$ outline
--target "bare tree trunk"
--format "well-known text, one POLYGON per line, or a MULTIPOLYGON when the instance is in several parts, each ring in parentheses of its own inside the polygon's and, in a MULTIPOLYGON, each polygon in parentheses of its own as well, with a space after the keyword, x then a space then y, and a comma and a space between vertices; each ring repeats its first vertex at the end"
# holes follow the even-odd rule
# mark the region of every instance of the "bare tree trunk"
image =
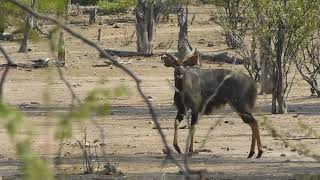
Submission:
POLYGON ((69 10, 71 6, 71 0, 67 0, 66 6, 65 9, 65 21, 68 21, 69 19, 69 10))
POLYGON ((18 52, 21 53, 27 53, 28 51, 28 42, 30 33, 32 29, 32 25, 29 23, 32 23, 33 19, 32 21, 33 18, 31 17, 27 17, 27 19, 25 23, 26 23, 24 32, 23 39, 22 39, 20 48, 18 52))
MULTIPOLYGON (((21 42, 21 44, 20 48, 18 52, 21 53, 27 53, 28 51, 28 43, 29 37, 34 25, 34 17, 30 14, 28 14, 25 20, 25 26, 23 38, 21 42)), ((35 0, 31 0, 31 8, 34 9, 35 7, 36 0, 35 2, 35 0)))
MULTIPOLYGON (((287 108, 285 94, 285 88, 283 70, 283 65, 284 67, 283 60, 284 56, 283 52, 284 48, 285 34, 286 27, 285 23, 283 19, 280 19, 279 23, 278 30, 276 49, 276 60, 275 67, 276 71, 274 80, 276 81, 274 82, 275 86, 273 92, 273 98, 272 103, 275 103, 275 100, 278 104, 277 113, 282 114, 287 113, 287 108)), ((272 104, 272 108, 276 105, 272 104)), ((274 112, 274 108, 272 112, 273 114, 274 112)))
POLYGON ((91 25, 96 22, 96 20, 97 8, 96 7, 90 11, 89 16, 89 25, 91 25))
POLYGON ((149 48, 150 46, 150 51, 154 50, 153 49, 153 44, 152 44, 155 31, 155 22, 154 9, 153 5, 149 5, 150 7, 149 11, 147 11, 148 23, 147 29, 148 33, 148 40, 150 45, 149 48))
POLYGON ((102 33, 101 32, 102 29, 100 28, 99 27, 98 32, 97 38, 98 42, 101 42, 102 33))
POLYGON ((320 98, 320 91, 317 81, 316 77, 309 83, 311 86, 311 90, 312 96, 315 92, 318 98, 319 96, 320 98))
POLYGON ((320 99, 320 90, 318 89, 314 89, 315 92, 318 98, 319 97, 320 99))
POLYGON ((267 81, 268 83, 267 78, 268 78, 267 73, 267 67, 268 59, 263 53, 264 50, 263 50, 261 46, 260 47, 260 52, 261 68, 261 75, 260 79, 261 89, 260 93, 261 95, 269 93, 268 92, 267 85, 268 87, 267 81))
POLYGON ((2 36, 6 28, 6 26, 4 22, 6 21, 6 17, 5 19, 3 12, 0 12, 0 36, 2 36))
POLYGON ((181 7, 177 14, 179 26, 180 27, 178 45, 178 52, 177 56, 180 58, 183 58, 191 53, 192 49, 191 45, 189 44, 188 37, 188 9, 186 6, 186 11, 184 14, 184 9, 182 8, 181 7))
POLYGON ((138 0, 138 3, 136 11, 136 18, 137 22, 136 23, 137 43, 137 52, 151 52, 152 50, 152 41, 154 33, 155 17, 154 18, 153 4, 148 2, 147 0, 138 0))
POLYGON ((261 70, 261 77, 260 81, 261 85, 261 90, 260 94, 267 94, 272 93, 273 85, 272 72, 271 59, 270 55, 271 51, 271 39, 269 38, 262 38, 258 41, 260 41, 260 52, 261 70))
MULTIPOLYGON (((57 65, 62 66, 66 65, 65 64, 66 58, 66 54, 65 39, 64 32, 61 28, 60 30, 59 37, 58 47, 57 64, 57 65)), ((68 17, 69 5, 70 0, 67 1, 65 5, 65 12, 61 14, 60 13, 62 12, 58 12, 58 19, 61 19, 63 21, 67 21, 68 17)))
POLYGON ((63 66, 65 65, 66 55, 65 44, 64 31, 61 29, 59 37, 58 48, 58 64, 59 66, 63 66))
POLYGON ((277 100, 277 78, 276 73, 277 75, 276 65, 274 62, 272 65, 272 76, 274 87, 273 85, 272 92, 272 103, 271 112, 272 114, 276 114, 277 112, 277 103, 276 98, 277 100))

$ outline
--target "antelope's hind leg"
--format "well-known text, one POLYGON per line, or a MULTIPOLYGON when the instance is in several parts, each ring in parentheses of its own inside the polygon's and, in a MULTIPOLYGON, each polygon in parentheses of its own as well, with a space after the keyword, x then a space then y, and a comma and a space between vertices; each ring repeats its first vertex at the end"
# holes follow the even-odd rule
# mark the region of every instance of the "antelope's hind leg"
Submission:
POLYGON ((253 128, 252 124, 249 124, 250 128, 251 128, 252 134, 251 144, 250 151, 247 158, 251 158, 255 153, 255 145, 256 139, 253 128))
POLYGON ((253 117, 251 113, 247 112, 245 113, 239 113, 239 115, 245 123, 249 124, 250 127, 252 131, 252 138, 250 150, 248 157, 249 158, 250 158, 254 155, 255 151, 255 144, 257 141, 258 154, 256 158, 260 158, 262 156, 263 152, 262 147, 259 130, 258 124, 254 117, 253 117))
POLYGON ((256 158, 260 158, 261 157, 263 153, 261 141, 260 136, 259 127, 257 121, 254 121, 251 126, 253 127, 256 137, 257 144, 258 148, 258 154, 256 158))

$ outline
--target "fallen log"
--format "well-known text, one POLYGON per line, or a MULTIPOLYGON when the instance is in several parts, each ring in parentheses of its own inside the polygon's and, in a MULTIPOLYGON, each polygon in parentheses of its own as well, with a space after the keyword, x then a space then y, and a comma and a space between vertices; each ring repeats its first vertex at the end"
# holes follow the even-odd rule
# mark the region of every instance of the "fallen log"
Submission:
POLYGON ((296 141, 305 140, 316 140, 320 138, 314 137, 301 137, 299 138, 274 138, 274 140, 298 140, 296 141))
MULTIPOLYGON (((105 49, 106 52, 113 56, 124 57, 145 57, 160 56, 164 55, 164 52, 139 52, 131 51, 115 50, 105 49)), ((100 54, 100 57, 102 57, 102 54, 100 54)))
MULTIPOLYGON (((200 52, 201 57, 202 61, 207 61, 215 63, 219 63, 236 64, 242 64, 244 63, 243 59, 238 58, 234 56, 230 53, 226 52, 218 53, 212 53, 200 52)), ((123 57, 146 57, 161 56, 165 54, 165 52, 138 52, 134 51, 116 50, 106 49, 104 50, 112 56, 123 57)), ((178 53, 172 53, 176 55, 178 53)), ((100 57, 102 57, 102 54, 100 54, 100 57)))
POLYGON ((18 67, 20 64, 0 64, 0 68, 13 68, 13 69, 18 67))
MULTIPOLYGON (((45 68, 49 67, 50 63, 52 65, 59 65, 58 63, 48 58, 43 58, 45 59, 29 60, 33 63, 24 63, 6 64, 0 64, 0 69, 8 68, 12 69, 16 69, 23 70, 31 71, 31 69, 44 68, 45 68)), ((60 64, 60 66, 64 66, 62 65, 60 64)))
POLYGON ((6 33, 4 33, 0 35, 0 40, 3 41, 14 41, 15 39, 14 35, 12 34, 6 33))
POLYGON ((6 68, 12 69, 16 69, 21 70, 31 71, 32 67, 33 69, 32 64, 25 64, 19 63, 17 64, 0 64, 0 70, 2 70, 6 68))
POLYGON ((215 63, 219 63, 236 64, 242 64, 244 63, 243 59, 241 59, 231 55, 231 54, 227 52, 223 52, 218 54, 214 53, 204 53, 200 52, 200 54, 203 62, 205 60, 215 63))

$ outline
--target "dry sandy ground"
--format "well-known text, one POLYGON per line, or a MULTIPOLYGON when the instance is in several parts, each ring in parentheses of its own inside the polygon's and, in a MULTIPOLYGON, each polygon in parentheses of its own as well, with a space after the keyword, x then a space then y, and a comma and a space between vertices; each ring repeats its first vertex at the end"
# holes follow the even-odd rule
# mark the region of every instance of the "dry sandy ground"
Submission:
MULTIPOLYGON (((179 170, 171 161, 165 161, 161 141, 157 132, 150 123, 150 117, 146 106, 136 90, 134 81, 118 68, 102 66, 95 66, 105 64, 96 51, 73 37, 67 35, 67 61, 63 73, 74 89, 75 93, 84 101, 86 94, 97 87, 108 89, 124 85, 129 91, 129 95, 110 99, 110 114, 104 117, 93 117, 103 131, 105 138, 105 145, 101 147, 106 151, 107 155, 99 158, 102 163, 108 160, 117 164, 119 169, 131 179, 177 179, 179 170)), ((246 159, 250 145, 251 131, 230 108, 226 107, 209 116, 201 117, 195 136, 195 149, 203 150, 198 154, 193 156, 189 161, 190 167, 197 169, 207 169, 211 177, 218 178, 246 179, 251 178, 287 179, 298 174, 309 174, 320 175, 320 163, 312 158, 307 157, 296 152, 294 148, 285 146, 279 139, 271 136, 267 128, 261 126, 261 136, 265 152, 261 159, 246 159), (209 129, 217 124, 214 130, 209 129), (200 147, 204 141, 205 145, 200 147)), ((28 128, 32 129, 33 149, 42 156, 53 160, 57 155, 59 144, 54 138, 57 121, 69 108, 71 101, 70 93, 59 78, 55 69, 50 72, 46 69, 33 69, 32 71, 18 70, 11 70, 4 88, 4 101, 24 111, 26 124, 19 134, 24 138, 28 133, 28 128), (45 108, 44 93, 50 91, 50 104, 53 108, 53 114, 49 116, 45 108)), ((259 121, 266 117, 268 122, 276 129, 283 134, 290 144, 301 144, 309 148, 313 153, 320 154, 319 140, 302 130, 298 122, 303 122, 318 132, 320 128, 320 106, 319 99, 310 97, 309 89, 306 83, 299 78, 295 82, 288 99, 289 113, 285 115, 270 115, 270 96, 263 96, 259 95, 255 115, 259 121)), ((173 132, 173 122, 176 111, 173 105, 173 96, 174 90, 172 86, 173 70, 162 65, 159 58, 123 58, 122 61, 142 79, 143 90, 150 98, 155 108, 165 135, 171 147, 173 132)), ((200 50, 213 51, 224 50, 223 37, 218 26, 208 21, 209 7, 193 8, 190 13, 197 12, 195 22, 190 28, 189 38, 192 45, 200 50), (215 42, 215 46, 210 48, 206 46, 210 42, 215 42)), ((15 149, 6 132, 4 126, 5 122, 1 120, 0 139, 0 176, 15 178, 23 164, 15 155, 15 149)), ((83 139, 83 123, 73 122, 73 138, 64 142, 63 150, 62 169, 67 173, 80 173, 82 161, 80 149, 75 139, 83 139)), ((135 42, 126 47, 122 45, 125 30, 131 34, 135 25, 131 23, 117 23, 121 28, 114 28, 105 21, 111 17, 102 17, 102 23, 103 38, 100 46, 117 49, 135 49, 135 42)), ((52 57, 46 40, 31 44, 32 51, 27 54, 17 54, 19 45, 15 43, 1 43, 15 62, 27 63, 33 59, 52 57)), ((154 45, 171 40, 175 40, 170 51, 176 50, 178 28, 176 23, 161 23, 158 27, 154 45)), ((80 24, 74 24, 70 25, 74 30, 95 41, 99 25, 85 26, 80 19, 80 24)), ((91 142, 95 139, 101 139, 100 130, 90 122, 86 123, 88 138, 91 142)), ((242 66, 203 64, 208 68, 226 68, 245 72, 242 66)), ((180 146, 184 147, 188 130, 183 128, 180 132, 180 146)), ((91 178, 107 178, 102 175, 92 175, 91 178)), ((89 176, 75 176, 85 179, 89 176)), ((156 51, 163 51, 168 49, 156 49, 156 51)), ((182 158, 175 155, 180 161, 182 158)), ((0 60, 4 62, 2 55, 0 60)))

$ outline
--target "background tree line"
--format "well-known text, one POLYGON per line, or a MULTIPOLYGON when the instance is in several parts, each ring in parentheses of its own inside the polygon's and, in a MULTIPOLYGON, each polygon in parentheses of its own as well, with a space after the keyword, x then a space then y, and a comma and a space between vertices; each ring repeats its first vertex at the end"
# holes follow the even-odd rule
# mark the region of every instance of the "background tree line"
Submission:
MULTIPOLYGON (((296 70, 308 83, 312 92, 316 93, 320 98, 320 91, 318 86, 320 66, 319 52, 320 48, 319 40, 320 20, 320 2, 316 0, 223 0, 213 0, 209 1, 200 1, 200 3, 214 4, 216 10, 212 12, 212 18, 215 22, 223 27, 226 43, 229 47, 239 54, 245 61, 244 65, 250 76, 261 84, 261 93, 272 93, 272 113, 283 113, 287 111, 286 99, 294 79, 290 75, 296 70)), ((124 12, 135 6, 136 23, 137 33, 137 51, 146 52, 152 52, 152 42, 159 15, 167 10, 181 16, 180 32, 187 41, 187 28, 182 25, 187 25, 186 11, 183 6, 191 2, 179 1, 151 1, 141 0, 135 1, 131 0, 97 1, 77 1, 59 0, 55 1, 45 0, 25 0, 21 1, 37 12, 56 17, 62 22, 67 20, 69 4, 79 3, 81 5, 94 5, 108 13, 115 13, 124 12), (167 7, 176 7, 178 4, 178 9, 167 7), (159 14, 154 13, 159 10, 159 14)), ((35 40, 44 34, 51 42, 52 51, 57 52, 57 57, 63 57, 59 61, 59 65, 63 65, 65 52, 63 31, 57 26, 47 32, 41 32, 39 20, 7 1, 0 1, 0 33, 3 34, 8 27, 15 26, 20 37, 21 45, 19 52, 24 53, 28 51, 28 40, 35 40)), ((79 107, 79 111, 73 112, 66 118, 61 121, 61 127, 60 138, 70 137, 70 119, 77 118, 87 118, 92 110, 103 114, 104 104, 98 106, 96 100, 102 97, 107 98, 108 92, 99 92, 88 95, 88 104, 79 107)), ((46 164, 39 157, 31 158, 33 154, 30 149, 30 139, 17 143, 18 153, 26 163, 25 173, 32 178, 37 172, 39 167, 43 168, 43 173, 38 176, 54 178, 46 164)), ((1 104, 0 111, 1 117, 11 118, 7 127, 9 133, 13 138, 17 133, 18 125, 21 121, 21 114, 1 104)), ((190 46, 186 40, 185 48, 190 46)))

